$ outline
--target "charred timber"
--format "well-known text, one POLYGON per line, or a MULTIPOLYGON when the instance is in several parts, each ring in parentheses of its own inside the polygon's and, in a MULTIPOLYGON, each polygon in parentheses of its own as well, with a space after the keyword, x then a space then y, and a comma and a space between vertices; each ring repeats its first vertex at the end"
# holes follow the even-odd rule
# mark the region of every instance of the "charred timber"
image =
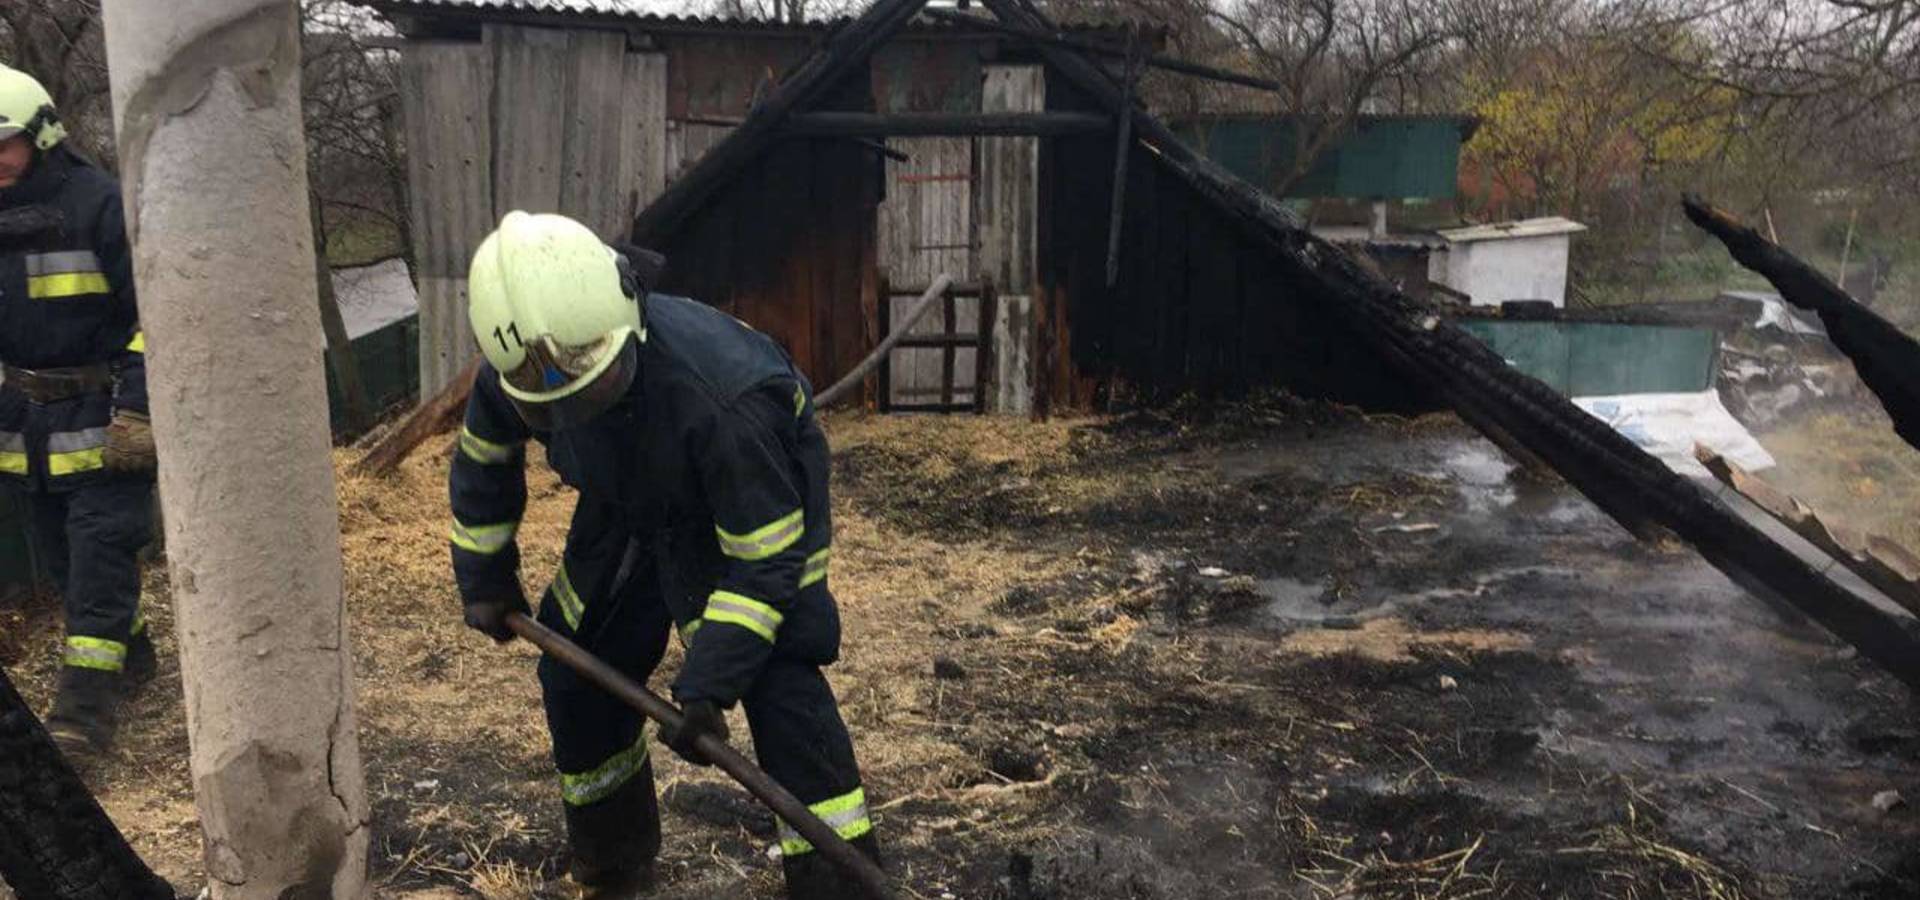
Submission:
POLYGON ((1683 198, 1683 211, 1693 223, 1721 241, 1738 263, 1766 278, 1789 304, 1818 313, 1832 343, 1851 359, 1863 382, 1879 399, 1893 421, 1896 432, 1909 444, 1920 449, 1920 343, 1863 305, 1820 272, 1731 215, 1694 195, 1683 198))
MULTIPOLYGON (((1279 203, 1188 148, 1154 117, 1123 106, 1123 89, 1111 76, 1076 53, 1042 45, 1047 63, 1117 114, 1132 113, 1137 133, 1166 169, 1241 223, 1250 235, 1268 246, 1301 289, 1298 296, 1348 323, 1413 384, 1427 387, 1484 432, 1490 426, 1522 444, 1622 524, 1634 530, 1658 523, 1695 547, 1704 559, 1764 601, 1785 602, 1851 644, 1915 691, 1920 693, 1920 638, 1900 619, 1841 587, 1688 481, 1542 383, 1517 371, 1475 338, 1443 319, 1433 305, 1414 300, 1357 264, 1345 251, 1306 232, 1279 203)), ((1012 0, 982 0, 1003 21, 1038 30, 1048 22, 1031 4, 1012 0)))
POLYGON ((782 132, 795 136, 818 137, 963 136, 1013 136, 1058 137, 1103 131, 1112 126, 1112 117, 1086 113, 907 113, 889 114, 846 112, 812 112, 792 115, 782 132))
POLYGON ((138 857, 57 748, 4 672, 0 669, 0 876, 21 897, 54 900, 173 900, 175 892, 138 857))

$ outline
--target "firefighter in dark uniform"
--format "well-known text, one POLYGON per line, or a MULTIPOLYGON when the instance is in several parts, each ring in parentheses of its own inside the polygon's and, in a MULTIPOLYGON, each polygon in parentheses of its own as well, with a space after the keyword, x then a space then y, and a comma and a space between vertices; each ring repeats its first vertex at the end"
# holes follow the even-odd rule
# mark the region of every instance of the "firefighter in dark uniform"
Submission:
POLYGON ((117 707, 128 685, 151 677, 156 659, 139 605, 140 575, 137 554, 151 534, 154 459, 144 373, 144 338, 140 330, 119 187, 113 178, 61 144, 65 131, 46 90, 32 77, 0 64, 0 481, 29 497, 39 556, 51 571, 64 599, 67 638, 57 698, 46 725, 69 756, 82 757, 103 751, 114 737, 117 707))
MULTIPOLYGON (((775 342, 722 312, 684 298, 647 293, 642 262, 602 244, 585 226, 561 216, 512 212, 477 249, 469 276, 470 320, 487 359, 473 387, 451 474, 452 558, 468 624, 502 641, 506 613, 526 609, 514 536, 525 505, 524 444, 531 437, 545 446, 549 463, 579 495, 560 566, 545 591, 537 618, 644 683, 676 632, 688 651, 671 691, 688 724, 662 739, 681 756, 705 765, 692 742, 701 732, 727 737, 724 710, 742 704, 761 766, 847 839, 877 859, 876 844, 850 738, 821 668, 837 659, 840 628, 827 577, 830 551, 827 442, 813 415, 810 386, 775 342)), ((642 717, 546 656, 539 673, 564 807, 573 876, 590 897, 629 897, 648 886, 660 843, 659 818, 642 717)), ((780 844, 790 897, 859 897, 809 843, 782 825, 780 844)))

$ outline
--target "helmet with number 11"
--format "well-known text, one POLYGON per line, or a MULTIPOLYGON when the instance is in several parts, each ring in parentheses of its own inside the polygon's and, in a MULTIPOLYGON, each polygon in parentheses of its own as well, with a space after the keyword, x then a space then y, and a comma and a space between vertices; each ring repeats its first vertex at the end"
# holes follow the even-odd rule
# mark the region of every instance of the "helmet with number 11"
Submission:
POLYGON ((547 431, 578 427, 604 412, 629 389, 638 368, 638 345, 647 338, 641 308, 641 289, 627 260, 602 242, 589 228, 563 215, 509 212, 477 248, 469 270, 469 315, 474 334, 491 366, 499 372, 502 389, 530 427, 547 431))

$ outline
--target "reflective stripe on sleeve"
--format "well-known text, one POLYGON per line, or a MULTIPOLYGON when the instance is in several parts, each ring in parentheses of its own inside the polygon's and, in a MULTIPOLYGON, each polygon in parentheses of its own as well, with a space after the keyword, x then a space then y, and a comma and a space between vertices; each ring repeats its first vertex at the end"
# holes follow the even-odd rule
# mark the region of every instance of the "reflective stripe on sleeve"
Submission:
POLYGON ((0 473, 24 475, 28 473, 28 458, 26 452, 26 443, 24 434, 0 431, 0 473))
POLYGON ((79 273, 100 273, 103 268, 96 254, 90 250, 72 250, 46 253, 26 254, 24 261, 27 275, 32 276, 79 273))
POLYGON ((831 553, 831 547, 821 550, 809 556, 805 563, 799 583, 800 588, 804 588, 824 580, 827 576, 831 553))
POLYGON ((782 614, 769 605, 743 595, 723 590, 716 590, 710 596, 702 618, 706 621, 731 623, 748 629, 771 643, 775 641, 777 631, 784 618, 782 614))
POLYGON ((620 788, 644 767, 649 757, 644 724, 638 738, 633 746, 615 755, 594 769, 581 773, 560 773, 562 799, 569 805, 582 806, 602 800, 620 788))
POLYGON ((748 534, 736 535, 716 526, 722 551, 729 557, 749 561, 758 561, 778 554, 797 542, 804 535, 804 510, 796 509, 790 513, 748 534))
POLYGON ((497 554, 513 540, 518 525, 518 521, 481 525, 468 525, 455 518, 451 529, 450 539, 456 546, 471 552, 487 555, 497 554))
POLYGON ((125 348, 126 351, 136 353, 144 354, 146 347, 143 330, 137 330, 125 348))
POLYGON ((459 439, 459 448, 464 455, 475 462, 486 465, 497 465, 513 461, 520 450, 519 444, 507 444, 492 442, 478 436, 463 426, 459 439))
MULTIPOLYGON (((845 840, 853 840, 872 831, 873 826, 862 787, 851 792, 822 802, 808 805, 811 811, 845 840)), ((781 851, 784 856, 795 856, 813 851, 814 846, 783 820, 778 820, 781 851)))
POLYGON ((90 272, 28 276, 28 297, 35 299, 57 299, 69 297, 111 293, 110 286, 104 273, 90 272))
POLYGON ((101 427, 69 432, 54 432, 47 436, 47 454, 48 474, 55 477, 75 474, 104 468, 103 448, 106 442, 106 428, 101 427))
POLYGON ((121 642, 82 636, 70 636, 67 640, 67 647, 63 661, 66 666, 113 672, 122 672, 127 652, 127 646, 121 642))
POLYGON ((803 389, 796 385, 794 393, 794 414, 796 418, 802 417, 805 407, 806 399, 803 389))

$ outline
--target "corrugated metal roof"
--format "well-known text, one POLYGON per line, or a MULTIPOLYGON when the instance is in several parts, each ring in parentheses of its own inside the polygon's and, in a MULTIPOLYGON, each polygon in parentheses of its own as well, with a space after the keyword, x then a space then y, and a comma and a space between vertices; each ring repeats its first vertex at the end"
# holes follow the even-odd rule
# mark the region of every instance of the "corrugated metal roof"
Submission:
POLYGON ((1560 217, 1543 217, 1516 221, 1478 225, 1463 228, 1442 230, 1438 233, 1450 243, 1465 243, 1478 241, 1537 237, 1576 233, 1587 230, 1586 225, 1560 217))
MULTIPOLYGON (((495 16, 530 16, 579 19, 583 24, 594 21, 674 30, 777 31, 829 31, 853 20, 853 15, 797 22, 773 19, 671 14, 643 11, 630 0, 353 0, 382 14, 399 13, 426 16, 455 16, 471 20, 495 16)), ((1085 35, 1123 34, 1127 26, 1119 22, 1067 22, 1059 26, 1065 30, 1085 35)), ((913 32, 967 30, 970 26, 916 15, 907 26, 913 32)), ((1164 32, 1164 26, 1148 26, 1145 34, 1150 37, 1164 32)))

